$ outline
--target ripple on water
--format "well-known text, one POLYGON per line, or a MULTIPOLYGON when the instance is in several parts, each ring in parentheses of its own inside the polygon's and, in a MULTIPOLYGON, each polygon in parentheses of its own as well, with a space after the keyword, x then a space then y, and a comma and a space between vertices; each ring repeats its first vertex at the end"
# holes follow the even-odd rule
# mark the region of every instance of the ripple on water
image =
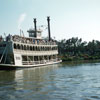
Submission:
POLYGON ((70 65, 64 64, 52 65, 46 67, 38 68, 34 69, 34 68, 29 69, 25 69, 12 71, 1 71, 0 74, 0 100, 100 100, 100 63, 94 64, 96 63, 87 64, 89 63, 84 64, 80 63, 82 64, 74 64, 70 65))

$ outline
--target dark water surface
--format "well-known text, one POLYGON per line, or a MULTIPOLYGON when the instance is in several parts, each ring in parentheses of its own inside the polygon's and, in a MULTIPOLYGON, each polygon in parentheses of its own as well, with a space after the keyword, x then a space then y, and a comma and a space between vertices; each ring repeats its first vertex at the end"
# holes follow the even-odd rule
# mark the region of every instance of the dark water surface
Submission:
POLYGON ((85 62, 77 63, 79 62, 75 62, 71 63, 64 63, 55 65, 51 65, 39 68, 34 68, 15 70, 9 71, 5 71, 1 70, 0 73, 0 100, 100 100, 100 63, 98 62, 85 62))

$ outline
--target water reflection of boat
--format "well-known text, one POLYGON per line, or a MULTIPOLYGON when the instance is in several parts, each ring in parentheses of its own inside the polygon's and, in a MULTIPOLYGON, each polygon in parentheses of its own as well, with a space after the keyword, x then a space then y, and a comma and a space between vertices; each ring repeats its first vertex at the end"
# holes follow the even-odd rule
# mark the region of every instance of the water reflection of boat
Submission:
POLYGON ((32 91, 31 90, 33 91, 31 92, 38 92, 39 91, 40 92, 42 88, 43 88, 47 85, 44 83, 49 83, 49 81, 52 82, 54 80, 56 72, 55 74, 55 71, 58 67, 58 65, 54 64, 56 65, 50 65, 42 67, 33 68, 21 70, 17 70, 15 73, 15 79, 14 80, 16 83, 15 89, 18 90, 26 90, 24 89, 32 91), (52 77, 50 77, 50 73, 54 73, 54 76, 52 77))
POLYGON ((39 29, 37 29, 36 24, 36 19, 34 19, 34 27, 35 25, 34 29, 29 29, 27 32, 29 33, 29 37, 20 36, 16 35, 13 36, 9 34, 6 38, 5 41, 1 36, 0 39, 0 68, 6 68, 4 69, 10 68, 14 68, 23 67, 21 68, 30 67, 34 67, 47 65, 52 64, 59 63, 62 61, 58 58, 57 54, 58 56, 58 47, 55 40, 52 39, 50 35, 50 20, 48 16, 47 20, 48 24, 48 31, 49 35, 48 37, 50 38, 46 39, 43 39, 41 36, 41 32, 43 32, 39 29))

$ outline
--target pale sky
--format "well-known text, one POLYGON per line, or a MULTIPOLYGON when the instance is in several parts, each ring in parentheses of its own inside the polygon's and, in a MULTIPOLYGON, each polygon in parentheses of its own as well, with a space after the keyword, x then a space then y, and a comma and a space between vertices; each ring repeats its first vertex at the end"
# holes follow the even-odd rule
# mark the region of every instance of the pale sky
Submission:
MULTIPOLYGON (((56 38, 57 40, 66 39, 73 37, 78 37, 83 39, 83 41, 90 41, 94 39, 96 40, 100 40, 100 0, 0 0, 0 35, 3 35, 4 31, 7 34, 20 34, 19 31, 20 27, 24 32, 27 37, 28 35, 27 31, 30 27, 34 27, 33 20, 33 18, 37 18, 37 26, 43 25, 47 25, 47 16, 50 16, 51 22, 51 36, 56 38)), ((47 36, 47 30, 44 30, 43 35, 43 36, 47 36)))

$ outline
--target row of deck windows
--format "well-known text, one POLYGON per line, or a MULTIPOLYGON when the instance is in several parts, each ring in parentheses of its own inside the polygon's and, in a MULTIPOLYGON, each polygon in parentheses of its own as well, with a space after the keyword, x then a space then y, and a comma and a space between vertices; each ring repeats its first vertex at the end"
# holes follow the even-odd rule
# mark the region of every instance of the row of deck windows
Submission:
POLYGON ((24 45, 14 44, 14 49, 24 50, 37 51, 44 51, 57 50, 58 49, 56 45, 56 47, 44 47, 40 46, 42 47, 38 46, 40 47, 36 46, 30 46, 24 45))

